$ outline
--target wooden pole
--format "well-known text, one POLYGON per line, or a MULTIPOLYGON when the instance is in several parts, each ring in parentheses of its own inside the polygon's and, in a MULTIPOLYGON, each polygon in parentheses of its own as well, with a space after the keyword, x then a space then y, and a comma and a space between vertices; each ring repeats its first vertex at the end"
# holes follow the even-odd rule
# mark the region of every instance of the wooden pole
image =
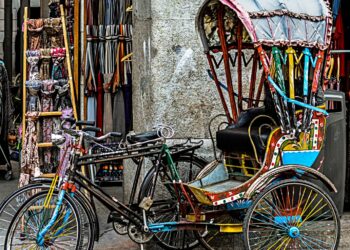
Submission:
POLYGON ((70 50, 67 32, 66 25, 66 21, 64 7, 61 3, 60 7, 61 17, 63 30, 64 40, 66 52, 66 60, 68 71, 68 81, 70 89, 70 92, 72 103, 74 117, 76 120, 78 119, 76 103, 75 90, 74 92, 75 87, 74 87, 72 71, 71 63, 70 50))
MULTIPOLYGON (((84 84, 87 76, 87 72, 85 72, 85 66, 87 54, 87 32, 86 28, 87 26, 87 22, 88 14, 85 13, 87 11, 84 11, 85 14, 84 16, 83 25, 83 64, 84 84)), ((87 97, 84 93, 83 102, 83 107, 84 107, 83 111, 84 117, 83 115, 83 120, 86 120, 87 118, 87 97)), ((87 3, 88 2, 84 1, 84 10, 87 9, 87 3)))
POLYGON ((79 47, 80 37, 80 32, 79 34, 80 28, 80 1, 78 0, 74 0, 74 69, 73 67, 74 73, 75 93, 77 93, 77 99, 79 104, 79 78, 80 78, 79 74, 80 70, 79 71, 80 64, 79 51, 80 45, 79 47))
POLYGON ((23 76, 22 78, 23 82, 23 89, 22 108, 22 145, 24 142, 24 140, 26 128, 26 117, 25 119, 26 113, 26 94, 27 96, 26 90, 27 70, 27 59, 26 54, 28 43, 28 39, 27 34, 28 34, 27 30, 28 12, 28 7, 25 7, 24 10, 23 29, 24 27, 23 34, 23 74, 22 72, 23 76))

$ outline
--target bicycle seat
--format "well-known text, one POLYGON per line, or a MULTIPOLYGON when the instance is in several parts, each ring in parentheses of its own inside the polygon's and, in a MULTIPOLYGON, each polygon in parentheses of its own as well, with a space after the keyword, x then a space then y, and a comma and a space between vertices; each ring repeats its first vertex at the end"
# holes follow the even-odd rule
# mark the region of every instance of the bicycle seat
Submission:
POLYGON ((150 132, 146 132, 134 135, 128 135, 127 137, 127 141, 132 144, 135 143, 139 143, 148 141, 153 140, 159 138, 157 131, 148 131, 150 132))
POLYGON ((237 123, 224 129, 217 132, 217 147, 221 150, 225 152, 231 152, 241 154, 246 154, 254 157, 254 146, 258 155, 262 155, 265 151, 267 141, 274 125, 273 119, 265 116, 260 116, 266 112, 262 107, 257 109, 252 109, 241 113, 237 123), (256 118, 257 118, 253 123, 251 122, 256 118), (250 132, 249 130, 250 124, 251 125, 250 132))

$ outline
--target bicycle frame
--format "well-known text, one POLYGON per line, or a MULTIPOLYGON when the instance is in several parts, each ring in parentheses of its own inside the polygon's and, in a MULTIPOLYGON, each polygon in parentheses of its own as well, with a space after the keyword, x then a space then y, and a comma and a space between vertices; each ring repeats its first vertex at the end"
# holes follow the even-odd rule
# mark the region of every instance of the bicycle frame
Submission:
MULTIPOLYGON (((90 196, 95 198, 102 203, 105 207, 111 211, 114 211, 128 219, 132 223, 139 227, 147 230, 148 226, 144 225, 144 221, 142 216, 130 208, 133 203, 135 196, 143 160, 144 157, 156 157, 157 160, 154 162, 156 170, 157 177, 162 163, 165 160, 171 169, 172 178, 179 181, 179 176, 174 165, 172 158, 172 152, 164 142, 159 150, 159 145, 142 148, 142 150, 148 149, 152 151, 147 152, 135 153, 138 150, 129 150, 117 152, 83 156, 79 157, 79 152, 73 150, 73 156, 71 162, 71 168, 68 169, 66 177, 59 194, 53 216, 44 228, 39 232, 37 240, 39 245, 43 245, 45 236, 56 221, 64 198, 66 194, 73 195, 76 191, 76 184, 84 189, 90 196), (110 162, 116 160, 134 159, 136 158, 140 158, 130 197, 130 204, 127 205, 109 195, 79 171, 79 167, 89 164, 104 163, 110 162), (102 157, 108 157, 104 159, 97 159, 102 157), (119 157, 118 154, 122 154, 119 157)), ((202 146, 198 144, 189 148, 179 150, 173 155, 191 151, 194 152, 195 149, 202 146)), ((154 182, 152 187, 153 193, 156 182, 154 182)), ((83 140, 82 136, 79 140, 80 145, 83 140)), ((69 216, 69 210, 64 217, 69 216)))

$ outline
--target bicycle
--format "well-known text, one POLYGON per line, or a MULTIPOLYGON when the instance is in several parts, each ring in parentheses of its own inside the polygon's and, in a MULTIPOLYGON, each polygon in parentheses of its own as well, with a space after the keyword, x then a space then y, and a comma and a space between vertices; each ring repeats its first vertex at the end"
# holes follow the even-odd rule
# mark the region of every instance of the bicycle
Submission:
MULTIPOLYGON (((206 162, 197 157, 192 153, 202 145, 200 144, 190 146, 185 144, 175 145, 168 148, 165 144, 159 143, 165 139, 159 137, 157 133, 149 133, 131 136, 130 139, 135 143, 117 152, 113 152, 94 155, 79 156, 81 149, 81 143, 84 137, 97 142, 99 139, 85 133, 67 130, 70 134, 80 137, 76 140, 80 143, 75 148, 71 161, 72 165, 68 173, 62 189, 57 193, 52 193, 51 201, 45 205, 46 209, 51 208, 51 210, 48 217, 41 214, 48 214, 43 206, 46 193, 40 193, 25 202, 14 217, 25 217, 32 220, 30 207, 41 207, 40 216, 39 221, 46 218, 52 217, 59 220, 43 229, 49 231, 52 227, 57 230, 58 225, 70 222, 76 226, 68 228, 74 232, 68 231, 72 238, 76 247, 81 247, 81 219, 79 216, 77 205, 78 202, 73 200, 76 192, 75 183, 82 188, 112 211, 109 221, 114 222, 116 231, 121 233, 125 233, 125 227, 128 227, 128 232, 136 242, 140 242, 137 231, 135 234, 135 228, 127 225, 136 222, 139 227, 142 222, 142 217, 133 211, 137 205, 134 200, 142 163, 144 157, 151 157, 156 164, 151 170, 157 169, 156 172, 165 171, 166 168, 160 169, 160 164, 164 164, 165 160, 170 160, 173 156, 176 163, 182 162, 191 164, 188 172, 191 179, 195 176, 194 166, 201 168, 206 162), (109 196, 78 171, 79 166, 104 162, 108 162, 127 158, 134 159, 139 158, 138 165, 129 204, 126 205, 109 196), (65 216, 58 217, 58 210, 64 211, 61 206, 66 209, 65 216), (72 192, 70 196, 64 195, 68 188, 72 192), (118 230, 116 225, 120 225, 123 230, 118 230), (122 217, 116 216, 116 212, 122 215, 122 217), (56 198, 61 202, 55 203, 56 198)), ((15 223, 23 229, 18 223, 22 220, 14 220, 11 224, 5 244, 9 249, 11 244, 17 244, 13 240, 13 234, 16 228, 15 223), (11 238, 11 243, 8 243, 8 238, 11 238)), ((25 239, 32 242, 32 244, 41 244, 42 246, 49 244, 46 240, 34 243, 34 239, 25 239)), ((89 236, 89 249, 93 247, 93 242, 97 237, 89 236)), ((59 235, 56 231, 49 236, 56 242, 59 235)), ((92 225, 93 228, 98 228, 98 219, 92 225)), ((86 205, 79 209, 83 209, 90 206, 86 205)), ((143 183, 141 186, 149 185, 149 183, 143 183)), ((81 202, 86 204, 86 201, 81 202)), ((63 232, 57 231, 61 234, 63 232)))

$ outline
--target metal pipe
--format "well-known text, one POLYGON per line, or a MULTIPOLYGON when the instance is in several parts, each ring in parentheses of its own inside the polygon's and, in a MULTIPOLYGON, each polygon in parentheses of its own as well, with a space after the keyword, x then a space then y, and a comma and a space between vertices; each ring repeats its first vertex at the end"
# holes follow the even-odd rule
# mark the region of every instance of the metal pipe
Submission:
POLYGON ((331 50, 330 53, 333 54, 339 54, 346 53, 350 53, 350 50, 331 50))

